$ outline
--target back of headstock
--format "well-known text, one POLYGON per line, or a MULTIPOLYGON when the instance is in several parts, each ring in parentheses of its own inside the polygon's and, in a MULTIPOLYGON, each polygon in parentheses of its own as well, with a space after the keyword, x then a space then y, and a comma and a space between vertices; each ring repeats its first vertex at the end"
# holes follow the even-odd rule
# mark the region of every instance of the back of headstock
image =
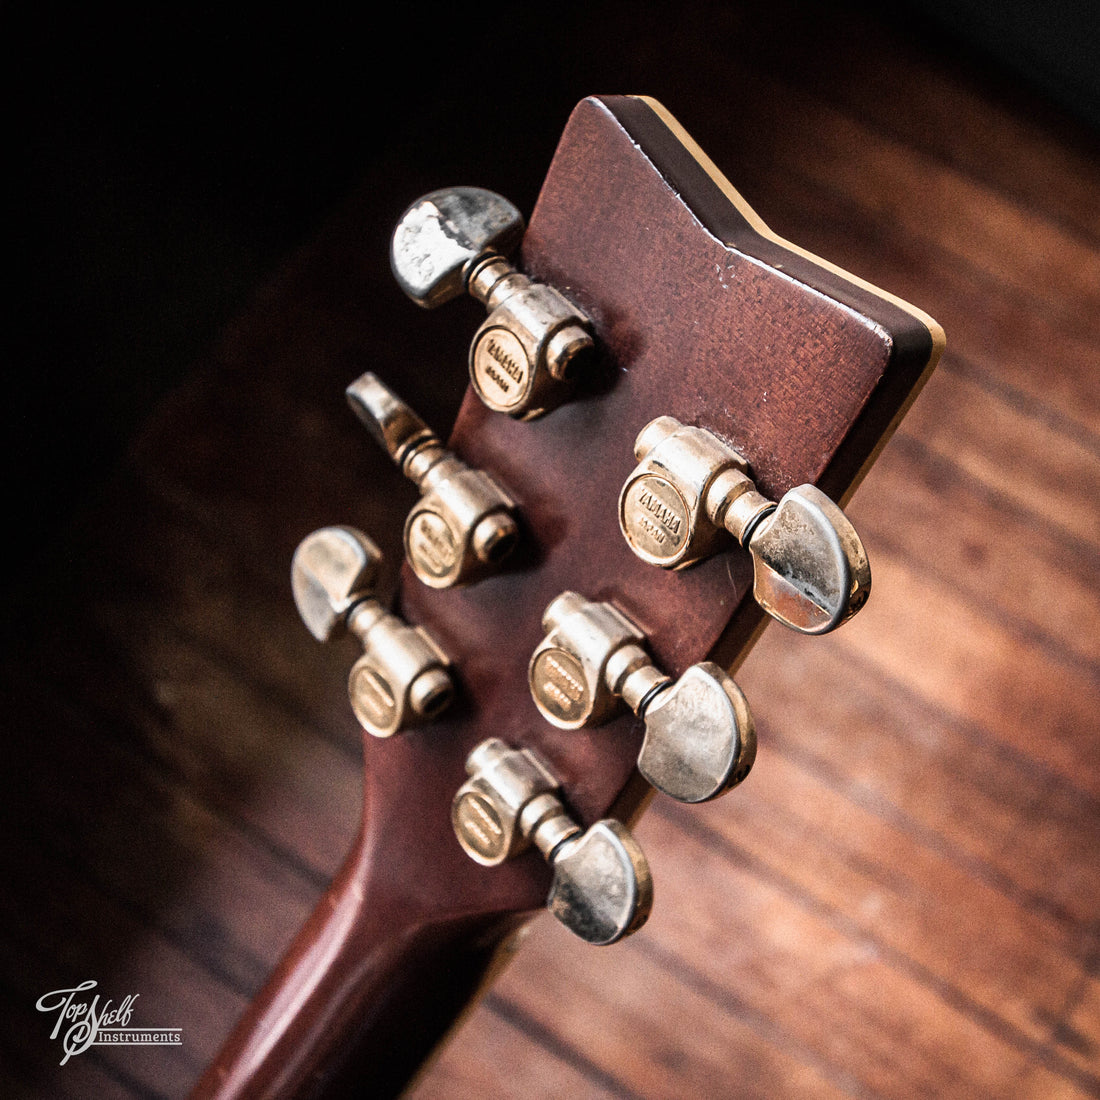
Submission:
POLYGON ((534 849, 491 868, 472 862, 454 839, 451 801, 465 781, 467 755, 488 737, 536 752, 558 781, 568 813, 584 828, 609 815, 630 821, 649 790, 636 771, 644 724, 628 710, 594 728, 558 729, 541 717, 528 684, 528 662, 544 638, 543 611, 564 591, 612 604, 639 627, 655 664, 673 678, 704 659, 736 669, 762 623, 748 555, 736 543, 684 570, 664 570, 640 560, 619 531, 619 494, 634 466, 638 432, 658 415, 706 428, 748 459, 757 490, 774 501, 801 484, 816 486, 838 502, 848 496, 940 354, 943 333, 924 315, 774 237, 659 105, 639 98, 585 99, 569 120, 524 237, 517 267, 555 288, 592 320, 597 352, 569 399, 544 416, 522 421, 489 409, 471 388, 447 445, 467 465, 487 471, 516 505, 519 543, 498 572, 463 587, 432 588, 404 567, 396 609, 408 623, 424 627, 451 661, 455 700, 439 718, 387 738, 365 736, 365 813, 360 838, 329 894, 204 1081, 199 1095, 283 1095, 313 1088, 334 1094, 368 1070, 379 1088, 399 1087, 475 985, 498 943, 546 898, 552 872, 534 849), (451 969, 458 980, 438 982, 451 969))

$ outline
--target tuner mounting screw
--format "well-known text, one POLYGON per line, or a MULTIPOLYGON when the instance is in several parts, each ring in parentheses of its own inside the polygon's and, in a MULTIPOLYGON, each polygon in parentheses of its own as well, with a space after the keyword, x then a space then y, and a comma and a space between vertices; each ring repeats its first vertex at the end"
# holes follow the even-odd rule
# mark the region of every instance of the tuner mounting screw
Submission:
POLYGON ((683 569, 718 551, 730 533, 750 552, 754 568, 754 598, 769 615, 800 633, 816 635, 830 631, 855 614, 866 601, 871 585, 870 567, 861 540, 840 508, 812 484, 798 485, 774 504, 755 489, 746 459, 707 430, 683 425, 671 416, 660 416, 644 426, 634 445, 638 465, 626 480, 619 498, 619 524, 629 546, 643 561, 669 569, 683 569))
POLYGON ((569 816, 557 794, 559 786, 552 773, 531 749, 515 750, 496 738, 484 741, 469 754, 466 765, 469 777, 452 802, 452 821, 459 843, 471 858, 485 866, 496 866, 534 843, 555 871, 546 906, 555 917, 581 938, 598 946, 613 943, 637 930, 647 919, 652 903, 652 880, 646 858, 626 827, 611 819, 600 820, 585 831, 569 816))
POLYGON ((519 244, 525 225, 517 208, 499 194, 479 188, 457 187, 435 191, 414 202, 400 218, 391 242, 391 267, 401 288, 415 303, 430 309, 467 291, 486 306, 490 313, 473 338, 469 355, 469 368, 473 387, 488 407, 526 421, 550 411, 569 396, 575 377, 594 348, 590 319, 554 288, 532 281, 505 259, 519 244))
POLYGON ((470 468, 449 451, 410 407, 403 402, 372 373, 365 373, 347 387, 346 395, 351 408, 405 475, 417 485, 423 495, 406 520, 403 536, 407 560, 419 579, 434 589, 466 585, 496 571, 518 541, 518 527, 513 515, 515 504, 486 472, 470 468))
POLYGON ((324 643, 345 630, 360 639, 364 652, 351 669, 348 685, 352 708, 362 727, 376 737, 387 737, 400 730, 434 718, 450 703, 454 692, 447 656, 423 628, 410 626, 384 608, 374 596, 382 553, 366 535, 352 527, 332 526, 313 532, 300 543, 292 560, 292 588, 295 602, 304 623, 316 639, 324 643))
POLYGON ((756 754, 755 729, 748 703, 732 677, 711 661, 692 665, 675 681, 657 668, 642 645, 646 636, 629 618, 611 604, 592 602, 568 590, 550 603, 543 616, 544 638, 532 655, 527 676, 534 701, 541 714, 558 728, 571 729, 602 724, 624 703, 645 722, 646 732, 638 762, 639 770, 654 787, 680 801, 699 802, 715 798, 740 782, 748 774, 756 754))

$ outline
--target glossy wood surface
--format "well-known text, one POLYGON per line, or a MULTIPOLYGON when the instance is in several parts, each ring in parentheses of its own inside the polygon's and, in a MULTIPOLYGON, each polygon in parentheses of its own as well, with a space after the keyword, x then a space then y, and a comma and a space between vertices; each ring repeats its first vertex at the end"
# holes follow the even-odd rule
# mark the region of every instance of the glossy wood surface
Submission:
MULTIPOLYGON (((761 756, 745 787, 710 807, 685 809, 657 800, 638 827, 657 876, 657 911, 643 933, 612 951, 586 950, 548 919, 536 921, 522 951, 413 1095, 882 1095, 1097 1095, 1097 986, 1096 555, 1097 164, 1089 141, 1026 101, 863 23, 861 37, 771 35, 766 22, 741 19, 733 61, 720 23, 696 58, 715 79, 694 85, 690 108, 661 95, 776 230, 924 306, 945 325, 951 345, 940 369, 850 506, 876 569, 872 602, 832 639, 801 640, 771 627, 740 673, 761 725, 761 756)), ((359 744, 341 699, 349 651, 324 654, 296 624, 282 567, 294 545, 286 487, 301 478, 334 494, 307 504, 306 526, 329 522, 334 501, 386 529, 385 500, 399 518, 410 499, 348 421, 338 393, 348 370, 314 349, 361 343, 361 302, 387 293, 357 255, 375 212, 353 207, 298 263, 314 264, 310 279, 288 268, 221 345, 216 370, 189 382, 149 430, 184 417, 266 460, 229 466, 213 446, 172 454, 144 442, 107 506, 85 518, 35 602, 27 638, 10 645, 5 680, 16 783, 5 805, 4 987, 11 1028, 2 1040, 11 1095, 183 1096, 324 889, 353 838, 360 797, 359 744), (76 975, 140 995, 141 1020, 184 1027, 182 1049, 94 1050, 60 1068, 32 1000, 76 975), (281 388, 267 387, 235 349, 265 332, 259 352, 287 365, 281 388), (248 402, 248 416, 219 399, 229 384, 248 402), (146 533, 137 548, 122 536, 137 524, 146 533)), ((411 313, 395 327, 407 362, 424 362, 445 319, 411 313)), ((412 370, 409 394, 431 415, 437 406, 412 370)))

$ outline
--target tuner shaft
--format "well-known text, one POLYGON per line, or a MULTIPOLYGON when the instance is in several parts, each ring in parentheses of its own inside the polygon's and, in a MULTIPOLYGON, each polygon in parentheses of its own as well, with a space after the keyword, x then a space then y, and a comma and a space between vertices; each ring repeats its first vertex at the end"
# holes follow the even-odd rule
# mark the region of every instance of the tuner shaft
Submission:
POLYGON ((641 560, 668 569, 684 569, 720 550, 731 534, 750 552, 754 568, 754 596, 761 607, 774 618, 801 633, 820 634, 832 630, 856 613, 869 595, 871 576, 867 557, 859 537, 841 510, 812 484, 791 489, 776 505, 757 491, 744 456, 703 428, 686 426, 670 416, 661 416, 648 423, 637 436, 634 453, 639 463, 624 484, 619 500, 619 525, 629 546, 641 560))
POLYGON ((458 587, 479 580, 496 570, 518 541, 518 527, 513 514, 516 505, 484 471, 472 469, 447 449, 419 416, 372 373, 366 372, 347 387, 346 394, 349 405, 368 430, 423 495, 409 514, 404 528, 405 555, 417 577, 432 588, 458 587))
POLYGON ((488 739, 476 747, 467 757, 466 768, 470 778, 457 793, 452 804, 452 824, 460 844, 471 858, 484 866, 497 866, 532 844, 540 850, 555 872, 546 907, 580 938, 597 945, 611 944, 638 929, 647 919, 652 902, 652 881, 646 857, 623 824, 607 818, 584 830, 570 817, 558 795, 559 786, 552 772, 531 749, 514 750, 498 739, 488 739))
POLYGON ((525 224, 517 208, 502 196, 482 188, 457 187, 438 190, 422 197, 404 212, 391 241, 391 267, 402 290, 419 305, 430 308, 466 292, 484 304, 489 314, 473 338, 469 354, 470 381, 483 402, 491 409, 525 421, 543 415, 569 397, 578 367, 594 348, 590 319, 555 289, 529 279, 504 258, 518 246, 525 224))

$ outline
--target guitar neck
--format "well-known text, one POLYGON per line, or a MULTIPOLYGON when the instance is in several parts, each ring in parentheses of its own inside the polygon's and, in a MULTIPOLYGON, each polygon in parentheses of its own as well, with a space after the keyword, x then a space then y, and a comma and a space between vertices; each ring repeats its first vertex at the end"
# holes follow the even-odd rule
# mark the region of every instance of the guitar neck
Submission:
POLYGON ((504 945, 520 923, 515 913, 481 914, 441 921, 433 920, 410 900, 406 882, 393 874, 378 873, 379 854, 361 831, 343 866, 273 974, 193 1091, 194 1100, 239 1100, 246 1097, 313 1097, 390 1096, 399 1094, 487 981, 504 945))

